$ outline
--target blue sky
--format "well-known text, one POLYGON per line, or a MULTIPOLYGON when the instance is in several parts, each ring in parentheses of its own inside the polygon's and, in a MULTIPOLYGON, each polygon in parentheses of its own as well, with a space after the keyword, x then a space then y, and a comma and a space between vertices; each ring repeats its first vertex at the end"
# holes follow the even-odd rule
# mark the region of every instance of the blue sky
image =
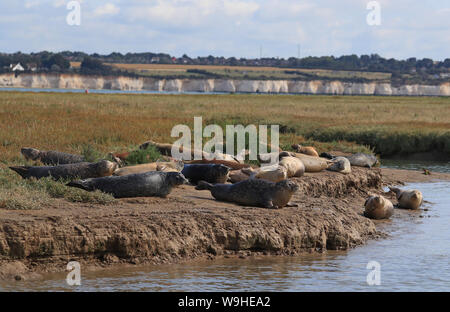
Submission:
POLYGON ((162 52, 177 56, 185 53, 191 56, 230 56, 254 58, 260 56, 260 46, 264 57, 296 57, 300 43, 301 56, 311 56, 378 53, 383 56, 404 59, 411 57, 427 57, 437 60, 450 59, 450 0, 444 0, 379 0, 381 11, 381 26, 369 26, 366 21, 368 0, 318 0, 312 1, 290 0, 123 0, 87 0, 79 1, 81 9, 81 26, 69 26, 65 20, 70 11, 65 7, 70 0, 0 0, 0 52, 34 52, 46 50, 55 52, 65 50, 103 53, 118 52, 162 52))

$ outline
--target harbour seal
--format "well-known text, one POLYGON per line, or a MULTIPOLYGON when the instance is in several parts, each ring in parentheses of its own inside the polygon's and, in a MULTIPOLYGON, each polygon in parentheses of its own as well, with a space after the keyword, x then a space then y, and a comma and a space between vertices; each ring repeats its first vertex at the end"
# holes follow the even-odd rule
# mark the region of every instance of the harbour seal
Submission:
POLYGON ((197 160, 185 161, 185 164, 220 164, 224 165, 228 167, 232 170, 235 170, 252 167, 248 164, 240 163, 236 161, 234 161, 215 159, 211 160, 204 159, 200 160, 197 160))
POLYGON ((275 183, 263 180, 253 179, 249 179, 244 181, 233 184, 217 184, 213 185, 201 180, 196 188, 198 190, 209 190, 214 198, 221 201, 231 202, 236 203, 241 205, 261 207, 273 209, 277 209, 286 206, 297 206, 289 202, 292 196, 299 188, 297 184, 290 180, 285 180, 275 183))
POLYGON ((417 190, 402 190, 398 188, 393 187, 389 187, 390 191, 394 192, 398 201, 398 207, 401 208, 416 210, 417 209, 422 205, 423 201, 423 196, 421 192, 417 190))
POLYGON ((67 164, 78 163, 85 162, 85 158, 80 155, 76 155, 55 151, 41 151, 37 149, 31 148, 22 148, 21 151, 22 155, 24 156, 26 160, 41 161, 43 164, 51 166, 67 164))
POLYGON ((164 171, 168 172, 170 171, 174 171, 178 172, 182 170, 184 166, 182 162, 154 162, 152 163, 142 164, 133 166, 129 166, 117 169, 113 175, 118 176, 122 176, 130 174, 141 173, 152 171, 164 171))
POLYGON ((371 195, 366 201, 364 205, 365 207, 364 216, 373 219, 387 219, 391 217, 394 211, 392 202, 380 195, 371 195))
POLYGON ((301 160, 295 157, 287 156, 289 157, 284 157, 280 160, 279 165, 287 169, 287 176, 288 178, 295 177, 300 177, 304 175, 305 171, 305 166, 301 160))
POLYGON ((333 163, 329 168, 328 166, 327 170, 339 172, 344 174, 348 174, 351 173, 351 166, 350 162, 347 158, 338 156, 340 157, 336 157, 331 160, 333 163))
POLYGON ((367 167, 370 168, 378 163, 378 158, 377 160, 376 156, 362 153, 358 153, 345 157, 351 162, 349 163, 353 166, 367 167))
POLYGON ((165 172, 151 171, 151 172, 132 174, 124 176, 114 176, 90 179, 74 181, 66 184, 71 187, 76 187, 88 191, 92 191, 99 190, 103 192, 111 194, 116 198, 143 197, 151 197, 156 196, 161 197, 165 197, 171 192, 172 188, 184 184, 188 182, 182 174, 178 172, 165 172))
POLYGON ((39 179, 45 177, 51 177, 56 180, 65 179, 75 179, 77 178, 82 179, 110 176, 117 168, 117 164, 107 160, 103 160, 96 163, 89 163, 85 162, 81 163, 69 164, 53 166, 16 166, 9 168, 16 172, 24 178, 33 178, 39 179))
POLYGON ((305 167, 305 172, 319 172, 324 170, 329 167, 330 161, 328 160, 320 157, 316 157, 299 153, 290 152, 284 151, 279 154, 279 157, 280 161, 285 157, 295 157, 301 160, 303 163, 305 167))
MULTIPOLYGON (((280 165, 274 165, 270 166, 267 166, 259 168, 251 173, 250 176, 251 179, 260 179, 276 183, 287 179, 288 177, 288 170, 287 168, 280 165)), ((245 168, 243 171, 245 172, 245 168)))
POLYGON ((200 181, 203 180, 210 183, 226 183, 230 169, 230 168, 221 164, 185 164, 183 169, 181 172, 192 184, 196 184, 200 181))
MULTIPOLYGON (((230 171, 228 181, 232 183, 235 183, 240 182, 246 180, 250 178, 251 173, 249 173, 243 169, 239 169, 241 170, 232 170, 230 171)), ((250 169, 252 168, 247 168, 250 169)))
POLYGON ((291 146, 295 151, 295 152, 304 154, 316 157, 319 157, 319 155, 315 149, 314 147, 308 146, 303 146, 299 144, 294 144, 291 146))

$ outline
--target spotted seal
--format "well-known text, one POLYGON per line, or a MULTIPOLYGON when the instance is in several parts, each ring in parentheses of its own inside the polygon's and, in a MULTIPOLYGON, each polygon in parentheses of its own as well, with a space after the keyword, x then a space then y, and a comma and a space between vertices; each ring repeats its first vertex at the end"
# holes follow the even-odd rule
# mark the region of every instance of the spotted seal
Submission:
POLYGON ((181 172, 192 184, 196 184, 202 180, 211 183, 226 183, 229 174, 230 168, 221 164, 185 164, 183 169, 181 172))
POLYGON ((373 219, 387 219, 391 217, 394 211, 392 202, 380 195, 371 195, 366 201, 364 205, 365 207, 364 216, 373 219))
POLYGON ((422 205, 423 201, 423 196, 421 192, 417 190, 402 190, 398 188, 393 187, 389 187, 390 191, 394 192, 398 201, 398 207, 401 208, 416 210, 417 209, 422 205))
POLYGON ((289 157, 284 157, 280 160, 279 165, 287 169, 287 176, 288 178, 295 177, 300 177, 304 175, 305 171, 305 166, 303 162, 299 158, 293 157, 287 156, 289 157))
POLYGON ((89 163, 85 162, 53 166, 14 166, 9 168, 16 172, 24 178, 35 178, 39 179, 45 177, 51 177, 56 180, 65 179, 74 179, 78 178, 83 179, 110 176, 117 168, 117 164, 107 160, 103 160, 96 163, 89 163))
POLYGON ((331 166, 327 168, 327 170, 332 171, 341 172, 339 173, 347 174, 351 173, 351 166, 350 162, 347 158, 338 156, 340 157, 336 157, 331 160, 333 162, 331 166))
POLYGON ((279 154, 279 157, 280 161, 285 157, 295 157, 301 160, 303 163, 305 167, 305 172, 319 172, 324 170, 329 167, 330 162, 329 160, 319 157, 312 156, 304 154, 284 151, 279 154))
POLYGON ((116 198, 145 197, 166 197, 174 187, 184 184, 188 182, 184 176, 178 172, 172 172, 150 171, 151 172, 133 174, 122 176, 114 176, 90 179, 73 181, 67 184, 69 187, 76 187, 88 191, 92 191, 99 190, 103 192, 111 194, 116 198))
POLYGON ((86 162, 84 156, 71 154, 55 151, 41 151, 37 149, 31 148, 21 148, 21 152, 25 159, 35 161, 41 161, 43 164, 51 166, 67 164, 86 162))
POLYGON ((275 209, 281 208, 285 206, 297 206, 297 205, 289 203, 293 195, 299 188, 297 184, 290 180, 284 180, 277 183, 256 179, 250 179, 233 184, 217 184, 213 185, 201 180, 196 188, 198 190, 209 190, 214 198, 221 201, 231 202, 236 203, 241 205, 261 207, 275 209))

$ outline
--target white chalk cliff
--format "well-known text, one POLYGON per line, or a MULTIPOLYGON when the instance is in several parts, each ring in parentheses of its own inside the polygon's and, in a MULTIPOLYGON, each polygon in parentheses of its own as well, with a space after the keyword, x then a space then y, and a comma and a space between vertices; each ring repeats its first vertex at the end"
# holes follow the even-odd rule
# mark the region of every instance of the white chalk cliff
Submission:
POLYGON ((63 74, 22 74, 16 77, 12 74, 0 74, 0 87, 81 89, 98 89, 132 91, 147 91, 188 92, 218 92, 273 93, 351 95, 394 95, 417 96, 450 96, 450 82, 439 85, 403 85, 396 88, 389 83, 366 83, 331 81, 298 81, 276 80, 242 80, 220 79, 164 79, 98 76, 87 76, 63 74))

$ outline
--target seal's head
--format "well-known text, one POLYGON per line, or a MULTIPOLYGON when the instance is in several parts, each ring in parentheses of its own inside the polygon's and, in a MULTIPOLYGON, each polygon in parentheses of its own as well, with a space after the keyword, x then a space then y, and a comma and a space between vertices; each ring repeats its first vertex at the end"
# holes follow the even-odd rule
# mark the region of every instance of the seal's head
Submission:
POLYGON ((214 167, 218 174, 218 176, 227 176, 229 174, 230 168, 222 164, 217 164, 219 165, 215 165, 214 167))
POLYGON ((38 159, 40 152, 39 150, 32 148, 23 148, 22 147, 21 152, 27 160, 32 160, 34 161, 38 159))
POLYGON ((119 166, 117 163, 106 160, 101 160, 100 162, 96 163, 96 169, 99 176, 111 176, 114 172, 116 170, 120 167, 119 166))
POLYGON ((178 186, 184 184, 188 184, 189 182, 184 176, 184 175, 178 172, 168 172, 167 174, 167 178, 171 186, 178 186))
POLYGON ((281 181, 277 183, 276 184, 276 185, 284 189, 288 190, 293 193, 294 193, 299 190, 299 188, 298 184, 291 180, 287 180, 289 179, 281 181))

